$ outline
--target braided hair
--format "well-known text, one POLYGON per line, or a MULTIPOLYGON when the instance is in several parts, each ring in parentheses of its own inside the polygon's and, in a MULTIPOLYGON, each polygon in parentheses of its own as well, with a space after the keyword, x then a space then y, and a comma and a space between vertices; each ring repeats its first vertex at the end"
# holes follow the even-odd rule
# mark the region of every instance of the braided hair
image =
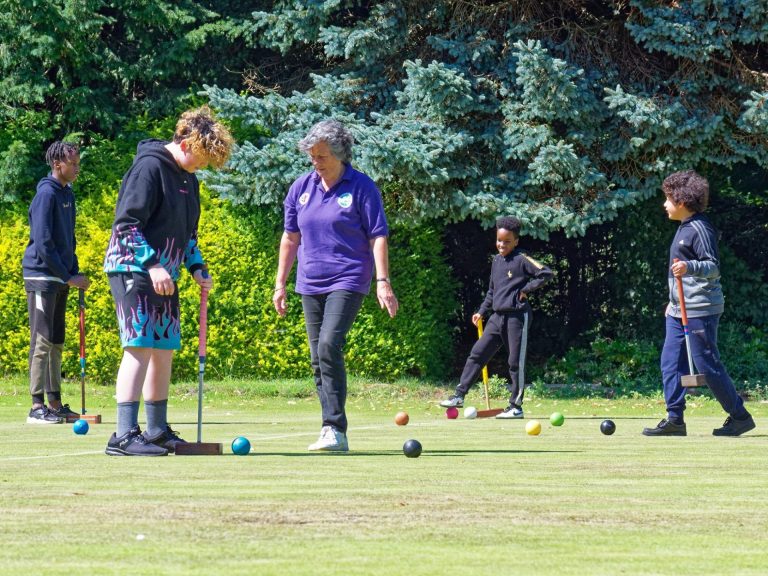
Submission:
POLYGON ((53 168, 55 162, 65 162, 70 159, 73 155, 79 154, 79 149, 77 145, 69 142, 55 141, 47 149, 45 158, 48 165, 53 168))

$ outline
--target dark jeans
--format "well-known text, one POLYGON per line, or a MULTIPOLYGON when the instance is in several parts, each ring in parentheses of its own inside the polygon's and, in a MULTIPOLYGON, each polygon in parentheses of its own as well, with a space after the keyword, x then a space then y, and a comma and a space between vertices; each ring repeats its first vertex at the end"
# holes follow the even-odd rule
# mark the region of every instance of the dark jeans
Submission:
POLYGON ((521 408, 523 400, 525 381, 525 362, 527 351, 527 341, 532 315, 531 310, 522 310, 518 312, 501 314, 494 313, 489 317, 481 338, 475 343, 465 364, 456 393, 465 397, 484 367, 500 348, 505 347, 508 353, 509 379, 507 387, 510 393, 510 404, 521 408))
POLYGON ((346 433, 347 425, 345 406, 347 391, 347 382, 344 358, 344 347, 346 343, 346 337, 361 307, 365 295, 355 292, 341 290, 319 295, 301 295, 311 356, 311 363, 322 411, 323 426, 331 426, 342 433, 346 433))
MULTIPOLYGON (((730 415, 741 419, 746 413, 742 400, 738 395, 725 367, 721 361, 717 343, 717 335, 719 315, 688 318, 689 335, 694 367, 697 373, 706 375, 708 384, 713 394, 722 407, 730 415)), ((685 408, 685 390, 681 384, 681 377, 690 373, 681 319, 667 315, 666 320, 666 334, 660 362, 665 400, 669 418, 682 419, 685 408)))

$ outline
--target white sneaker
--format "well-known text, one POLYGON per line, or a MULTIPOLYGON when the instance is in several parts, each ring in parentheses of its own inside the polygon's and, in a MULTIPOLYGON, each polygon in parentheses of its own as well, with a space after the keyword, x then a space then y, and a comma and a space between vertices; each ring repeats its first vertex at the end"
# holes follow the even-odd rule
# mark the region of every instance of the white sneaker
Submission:
POLYGON ((494 418, 499 419, 520 419, 524 418, 523 409, 511 406, 509 406, 500 413, 494 418))
POLYGON ((448 399, 441 401, 439 405, 442 407, 450 408, 451 407, 463 407, 464 397, 454 394, 449 397, 448 399))
POLYGON ((330 426, 324 426, 317 441, 308 447, 308 451, 327 451, 346 452, 349 450, 346 435, 336 430, 330 426))

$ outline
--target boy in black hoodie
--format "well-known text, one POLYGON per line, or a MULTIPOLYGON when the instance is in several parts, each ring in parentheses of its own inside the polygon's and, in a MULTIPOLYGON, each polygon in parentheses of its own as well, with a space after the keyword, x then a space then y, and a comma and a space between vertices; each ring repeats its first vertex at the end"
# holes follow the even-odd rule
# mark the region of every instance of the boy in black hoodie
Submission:
POLYGON ((464 398, 480 374, 482 369, 501 347, 507 348, 510 379, 507 387, 510 393, 509 407, 495 417, 502 419, 523 418, 524 372, 528 333, 532 317, 531 307, 526 296, 540 287, 552 277, 552 271, 517 248, 521 224, 517 218, 505 217, 497 219, 496 247, 499 253, 493 258, 488 292, 480 308, 472 317, 472 324, 477 325, 480 318, 488 317, 486 328, 482 336, 473 347, 467 360, 455 393, 439 404, 444 407, 463 407, 464 398))
POLYGON ((199 184, 194 172, 209 165, 220 168, 228 158, 233 141, 228 130, 215 119, 207 106, 185 112, 178 121, 172 141, 147 140, 139 143, 132 166, 125 175, 119 192, 112 232, 104 264, 116 308, 121 340, 124 352, 117 377, 117 430, 110 439, 105 451, 107 455, 160 456, 175 451, 176 444, 184 442, 167 424, 167 403, 174 350, 180 349, 180 308, 176 282, 183 264, 200 287, 210 291, 214 282, 204 272, 204 261, 198 247, 197 232, 200 210, 199 184), (138 424, 139 401, 143 393, 148 429, 143 435, 138 424))
POLYGON ((87 291, 90 280, 80 273, 76 253, 75 226, 75 199, 71 185, 79 174, 80 158, 77 145, 58 141, 50 145, 46 153, 46 161, 52 172, 38 182, 36 194, 29 208, 30 237, 22 259, 23 277, 27 294, 30 329, 29 371, 32 406, 27 418, 27 424, 60 424, 68 416, 77 416, 68 406, 61 403, 61 367, 63 347, 65 339, 65 309, 70 286, 87 291), (49 406, 45 405, 43 394, 47 394, 49 406))

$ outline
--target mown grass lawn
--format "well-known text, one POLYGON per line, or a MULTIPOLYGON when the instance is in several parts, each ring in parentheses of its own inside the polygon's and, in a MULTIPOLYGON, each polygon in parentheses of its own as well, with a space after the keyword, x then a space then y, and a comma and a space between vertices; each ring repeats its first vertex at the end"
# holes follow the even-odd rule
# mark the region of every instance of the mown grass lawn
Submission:
MULTIPOLYGON (((354 574, 411 575, 448 574, 765 574, 768 563, 768 521, 766 457, 768 450, 768 409, 765 404, 749 403, 759 428, 740 439, 714 438, 710 431, 724 420, 718 406, 704 396, 693 399, 688 414, 688 438, 644 438, 639 431, 664 415, 661 398, 556 400, 530 397, 524 421, 446 419, 436 403, 444 390, 411 382, 388 385, 355 381, 349 403, 351 453, 344 455, 307 453, 319 430, 319 409, 306 382, 209 382, 204 413, 203 440, 223 442, 226 454, 218 457, 110 458, 102 453, 114 426, 114 405, 109 388, 89 389, 89 404, 105 419, 85 436, 76 436, 69 425, 42 427, 23 424, 29 404, 23 379, 7 379, 0 381, 0 559, 3 573, 66 574, 354 574), (233 456, 228 445, 239 434, 249 438, 254 448, 249 456, 233 456), (425 450, 419 459, 404 458, 400 447, 408 437, 420 440, 425 450), (618 424, 614 436, 602 436, 598 423, 609 416, 618 424), (526 436, 525 423, 534 417, 543 424, 540 436, 526 436), (394 425, 393 416, 400 409, 408 410, 412 420, 405 428, 394 425), (563 427, 550 426, 548 416, 555 409, 567 416, 563 427)), ((170 410, 172 423, 189 440, 196 436, 196 384, 175 385, 170 410)), ((79 386, 68 382, 64 399, 79 407, 79 386)), ((473 392, 476 407, 482 408, 482 395, 473 392)))

